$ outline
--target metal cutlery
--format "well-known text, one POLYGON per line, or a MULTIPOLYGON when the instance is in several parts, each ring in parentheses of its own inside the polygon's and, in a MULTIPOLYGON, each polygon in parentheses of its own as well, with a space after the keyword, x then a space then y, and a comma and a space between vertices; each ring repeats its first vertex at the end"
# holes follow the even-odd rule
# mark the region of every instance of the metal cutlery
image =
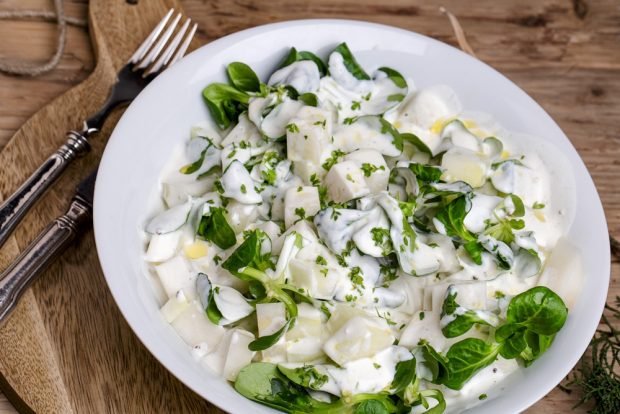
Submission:
POLYGON ((79 184, 70 206, 65 214, 57 218, 42 231, 39 235, 0 276, 0 325, 8 315, 9 315, 28 286, 57 257, 61 254, 77 235, 81 228, 87 226, 91 219, 95 183, 97 170, 95 170, 79 184))
POLYGON ((131 102, 153 78, 180 59, 185 53, 197 29, 197 23, 190 28, 191 19, 187 19, 175 33, 182 16, 180 12, 171 20, 175 10, 171 9, 136 50, 127 63, 118 73, 117 78, 106 101, 99 110, 85 121, 81 130, 68 132, 66 142, 53 154, 11 195, 0 206, 0 247, 2 246, 30 208, 57 179, 73 160, 84 154, 90 149, 89 138, 101 129, 110 112, 118 106, 131 102))
MULTIPOLYGON (((23 185, 0 206, 0 246, 5 242, 12 231, 35 201, 54 183, 70 162, 89 149, 88 138, 102 127, 103 123, 112 109, 121 104, 130 102, 152 79, 183 56, 189 46, 197 27, 195 23, 189 31, 190 19, 186 20, 171 40, 172 35, 181 18, 180 12, 166 28, 175 10, 171 9, 139 47, 126 65, 119 71, 117 83, 113 87, 108 99, 98 112, 86 120, 82 131, 72 131, 67 134, 67 141, 50 157, 43 163, 23 185)), ((66 213, 54 220, 19 256, 0 276, 0 324, 9 315, 26 289, 56 257, 58 257, 77 235, 79 230, 91 223, 94 191, 97 168, 87 177, 81 181, 66 213)))

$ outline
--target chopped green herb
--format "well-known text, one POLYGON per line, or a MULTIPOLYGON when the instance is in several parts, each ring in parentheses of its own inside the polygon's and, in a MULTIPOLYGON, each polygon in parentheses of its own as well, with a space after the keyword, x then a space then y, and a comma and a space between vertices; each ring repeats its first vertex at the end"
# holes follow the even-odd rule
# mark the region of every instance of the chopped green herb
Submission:
POLYGON ((292 133, 297 133, 300 131, 298 126, 296 124, 292 123, 290 125, 289 123, 286 127, 287 130, 292 133))
POLYGON ((316 263, 320 265, 327 266, 327 260, 322 256, 320 255, 316 257, 316 263))
POLYGON ((341 150, 337 149, 337 150, 332 151, 331 156, 322 164, 322 168, 328 171, 338 162, 340 158, 344 156, 346 154, 341 150))
POLYGON ((384 166, 380 166, 378 167, 375 165, 368 163, 363 163, 361 167, 361 169, 366 177, 370 177, 373 173, 380 170, 382 171, 386 170, 384 166))

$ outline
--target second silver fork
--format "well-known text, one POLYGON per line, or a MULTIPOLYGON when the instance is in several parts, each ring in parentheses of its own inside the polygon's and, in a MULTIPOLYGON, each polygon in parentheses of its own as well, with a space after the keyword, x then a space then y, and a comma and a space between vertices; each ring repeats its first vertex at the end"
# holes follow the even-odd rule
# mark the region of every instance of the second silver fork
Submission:
POLYGON ((68 132, 66 142, 53 154, 11 195, 0 206, 0 247, 2 246, 30 208, 59 177, 72 161, 84 154, 90 149, 89 138, 101 129, 110 112, 118 106, 131 102, 154 77, 183 57, 197 29, 196 23, 190 29, 191 19, 187 19, 174 35, 175 30, 179 25, 182 16, 180 12, 169 22, 175 12, 171 9, 136 50, 125 66, 121 69, 106 101, 99 110, 84 122, 81 130, 68 132))

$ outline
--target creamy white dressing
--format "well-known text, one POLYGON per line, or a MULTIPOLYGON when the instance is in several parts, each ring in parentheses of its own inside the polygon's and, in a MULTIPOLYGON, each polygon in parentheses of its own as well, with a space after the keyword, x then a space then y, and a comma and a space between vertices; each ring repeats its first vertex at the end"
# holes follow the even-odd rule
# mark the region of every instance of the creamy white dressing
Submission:
POLYGON ((489 327, 475 327, 457 338, 446 338, 441 330, 467 311, 495 327, 503 324, 510 299, 534 286, 545 285, 556 291, 570 307, 578 295, 583 276, 578 253, 563 239, 570 221, 572 197, 563 186, 561 196, 553 187, 561 161, 546 162, 547 153, 503 129, 487 114, 465 112, 455 92, 444 84, 414 90, 411 80, 404 87, 382 70, 373 71, 370 79, 357 79, 349 70, 340 52, 328 58, 329 75, 321 77, 317 65, 311 60, 297 61, 272 73, 264 94, 249 97, 248 109, 228 131, 218 131, 206 123, 192 129, 187 145, 175 151, 161 176, 160 204, 145 223, 145 263, 166 300, 161 309, 163 319, 174 327, 201 363, 233 382, 241 368, 253 361, 280 363, 288 367, 313 366, 328 379, 312 396, 327 401, 326 393, 338 396, 389 391, 397 363, 416 356, 421 389, 441 389, 452 413, 478 404, 480 394, 493 392, 503 378, 519 368, 515 361, 501 358, 479 372, 459 392, 432 384, 418 344, 424 340, 444 355, 452 345, 465 338, 489 339, 489 327), (263 269, 266 279, 289 286, 311 299, 312 304, 299 302, 296 323, 271 347, 255 354, 247 347, 255 338, 270 335, 285 326, 290 315, 283 302, 254 303, 249 284, 221 266, 256 229, 267 235, 259 253, 268 257, 273 266, 263 269), (209 216, 216 208, 224 210, 224 217, 234 236, 224 249, 196 232, 202 215, 209 216), (443 203, 461 196, 467 198, 460 222, 448 226, 435 216, 443 203), (409 142, 400 142, 389 129, 414 134, 440 161, 409 142), (416 164, 429 164, 441 170, 439 182, 415 175, 416 164), (300 94, 313 93, 319 100, 315 108, 286 93, 286 85, 300 94), (207 318, 204 308, 210 294, 222 318, 218 324, 207 318), (448 294, 456 294, 458 305, 452 314, 442 314, 442 306, 448 294), (479 262, 465 249, 463 237, 480 247, 479 262), (198 272, 208 276, 210 290, 196 290, 198 272), (515 216, 518 209, 510 194, 524 202, 523 215, 515 216), (502 233, 497 226, 513 221, 502 233))

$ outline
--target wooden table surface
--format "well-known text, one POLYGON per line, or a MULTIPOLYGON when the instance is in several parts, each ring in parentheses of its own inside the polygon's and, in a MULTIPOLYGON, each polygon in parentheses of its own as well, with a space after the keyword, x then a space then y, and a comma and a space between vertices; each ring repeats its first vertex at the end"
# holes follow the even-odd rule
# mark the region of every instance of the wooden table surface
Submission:
MULTIPOLYGON (((591 172, 603 202, 611 235, 620 238, 620 167, 620 2, 616 0, 489 0, 470 2, 455 0, 356 0, 270 1, 246 0, 223 1, 213 0, 184 0, 183 4, 188 15, 199 23, 198 38, 204 43, 241 29, 270 22, 311 17, 335 17, 375 21, 413 30, 452 44, 457 43, 446 17, 439 12, 439 6, 443 5, 459 17, 469 41, 479 58, 504 73, 538 101, 559 124, 569 137, 591 172)), ((55 97, 87 77, 95 64, 87 29, 69 27, 67 47, 58 67, 50 73, 36 78, 11 77, 0 74, 0 151, 25 120, 55 97)), ((0 59, 25 59, 42 62, 53 53, 56 36, 55 26, 49 23, 0 21, 0 59)), ((578 389, 569 394, 557 388, 531 409, 527 413, 553 413, 567 411, 578 401, 578 389)), ((0 10, 27 9, 52 9, 52 0, 0 0, 0 10)), ((64 0, 66 14, 86 19, 87 0, 64 0)), ((614 259, 609 298, 620 294, 620 263, 614 259)), ((0 414, 15 413, 11 404, 0 393, 0 414)), ((573 411, 586 413, 586 406, 573 411)))

